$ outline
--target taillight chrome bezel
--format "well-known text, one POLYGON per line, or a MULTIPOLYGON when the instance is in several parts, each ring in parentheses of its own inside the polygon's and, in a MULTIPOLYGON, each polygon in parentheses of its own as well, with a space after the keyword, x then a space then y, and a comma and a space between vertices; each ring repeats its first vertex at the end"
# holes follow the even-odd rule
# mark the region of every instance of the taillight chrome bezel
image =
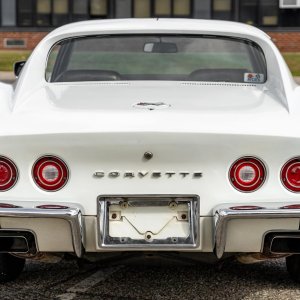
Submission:
POLYGON ((5 165, 6 164, 11 171, 11 174, 10 179, 7 183, 3 184, 0 184, 0 192, 5 192, 13 188, 16 184, 19 178, 19 173, 18 169, 16 165, 12 160, 5 156, 0 156, 0 165, 3 161, 5 165))
POLYGON ((280 174, 280 179, 282 184, 284 188, 290 192, 295 193, 300 193, 300 184, 298 188, 290 182, 289 181, 287 177, 287 174, 292 165, 298 163, 300 167, 300 157, 293 157, 285 163, 281 169, 280 174))
POLYGON ((244 156, 234 161, 230 167, 228 174, 229 176, 229 180, 231 184, 234 188, 240 192, 245 193, 250 193, 254 192, 258 190, 262 187, 266 180, 267 176, 267 170, 265 165, 263 161, 260 159, 256 157, 250 156, 244 156), (254 183, 250 185, 242 184, 237 180, 236 179, 236 172, 237 168, 242 164, 248 164, 254 166, 259 172, 257 178, 254 183))
POLYGON ((41 189, 47 192, 55 192, 60 190, 65 187, 69 179, 69 169, 67 165, 64 160, 59 157, 55 155, 46 155, 37 159, 33 165, 32 170, 32 177, 36 185, 41 189), (41 176, 42 170, 43 165, 47 165, 51 164, 56 166, 59 170, 61 174, 61 178, 57 181, 55 181, 51 183, 41 176))

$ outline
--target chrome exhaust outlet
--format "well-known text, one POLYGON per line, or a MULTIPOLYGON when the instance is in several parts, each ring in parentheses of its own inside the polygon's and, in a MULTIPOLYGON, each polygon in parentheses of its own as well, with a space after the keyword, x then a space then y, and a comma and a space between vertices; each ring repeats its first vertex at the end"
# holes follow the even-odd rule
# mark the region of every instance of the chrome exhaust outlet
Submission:
POLYGON ((300 254, 300 231, 296 231, 294 232, 272 232, 268 233, 265 235, 263 252, 265 255, 296 254, 300 254))
POLYGON ((0 253, 20 253, 33 255, 37 254, 37 250, 36 241, 34 233, 30 231, 16 230, 10 230, 0 229, 0 253))

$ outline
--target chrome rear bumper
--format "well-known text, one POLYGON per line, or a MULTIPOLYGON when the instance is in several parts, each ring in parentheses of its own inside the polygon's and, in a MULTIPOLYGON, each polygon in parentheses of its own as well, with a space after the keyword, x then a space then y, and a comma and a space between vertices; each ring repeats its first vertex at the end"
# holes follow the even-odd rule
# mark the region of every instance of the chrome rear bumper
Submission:
POLYGON ((228 204, 219 206, 214 209, 214 251, 219 260, 223 255, 225 251, 227 236, 227 226, 229 221, 235 219, 277 219, 300 218, 300 208, 284 208, 281 206, 277 208, 268 208, 261 204, 255 209, 249 209, 253 204, 246 206, 244 210, 242 205, 230 205, 228 204))
POLYGON ((72 236, 72 242, 74 251, 77 257, 81 257, 84 252, 84 234, 83 227, 81 210, 78 208, 53 208, 49 209, 33 208, 13 207, 15 208, 0 208, 0 217, 15 218, 30 218, 28 219, 39 218, 43 219, 47 218, 56 219, 61 219, 66 221, 69 223, 72 236))

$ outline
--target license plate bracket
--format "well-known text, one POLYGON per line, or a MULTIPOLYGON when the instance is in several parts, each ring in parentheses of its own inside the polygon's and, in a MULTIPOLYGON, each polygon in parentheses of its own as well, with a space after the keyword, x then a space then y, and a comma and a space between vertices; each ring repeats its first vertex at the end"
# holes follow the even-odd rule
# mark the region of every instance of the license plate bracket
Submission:
POLYGON ((128 196, 98 196, 98 210, 99 248, 134 249, 132 248, 149 250, 150 249, 186 249, 198 247, 199 237, 199 197, 188 195, 174 195, 170 196, 160 195, 143 196, 137 195, 132 195, 128 196))

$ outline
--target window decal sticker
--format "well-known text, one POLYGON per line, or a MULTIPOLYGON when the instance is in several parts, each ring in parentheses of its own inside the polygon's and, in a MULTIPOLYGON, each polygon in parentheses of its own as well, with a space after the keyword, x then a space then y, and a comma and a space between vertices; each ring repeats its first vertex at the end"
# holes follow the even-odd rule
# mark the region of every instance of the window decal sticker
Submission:
POLYGON ((256 73, 245 73, 244 76, 244 82, 251 83, 263 83, 264 81, 264 74, 256 73))

